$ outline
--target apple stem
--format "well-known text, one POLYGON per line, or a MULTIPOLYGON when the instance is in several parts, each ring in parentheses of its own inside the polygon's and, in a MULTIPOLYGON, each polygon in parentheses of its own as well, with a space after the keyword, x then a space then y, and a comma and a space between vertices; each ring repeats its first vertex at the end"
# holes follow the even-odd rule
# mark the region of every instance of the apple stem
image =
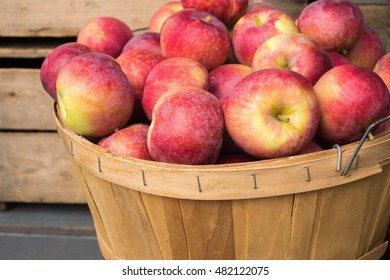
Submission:
POLYGON ((278 114, 277 116, 276 114, 276 118, 281 121, 288 122, 290 122, 290 117, 278 114))
POLYGON ((261 22, 260 18, 257 16, 254 17, 254 18, 256 26, 261 26, 262 25, 261 22))
POLYGON ((374 136, 370 131, 368 134, 368 137, 370 141, 374 140, 375 137, 374 136))
POLYGON ((207 23, 210 22, 212 18, 210 17, 212 16, 208 16, 203 20, 207 23))

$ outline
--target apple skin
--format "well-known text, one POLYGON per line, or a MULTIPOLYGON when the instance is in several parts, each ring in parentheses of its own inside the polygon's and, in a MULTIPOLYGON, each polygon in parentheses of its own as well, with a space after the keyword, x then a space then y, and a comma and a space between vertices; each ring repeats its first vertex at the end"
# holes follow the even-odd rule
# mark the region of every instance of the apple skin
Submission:
POLYGON ((160 33, 154 32, 142 32, 144 33, 137 34, 128 41, 122 49, 121 54, 129 50, 146 50, 153 53, 162 54, 160 43, 160 33))
POLYGON ((272 9, 263 9, 259 10, 255 10, 247 13, 239 19, 233 28, 232 33, 232 43, 234 54, 238 62, 245 65, 251 66, 253 56, 256 51, 265 41, 274 36, 281 33, 297 33, 298 31, 296 24, 290 16, 280 10, 272 9))
POLYGON ((153 108, 159 98, 171 90, 182 87, 198 87, 207 90, 209 87, 209 74, 206 68, 201 64, 193 59, 181 57, 176 57, 172 58, 168 58, 155 65, 148 75, 145 84, 144 90, 142 96, 142 107, 147 117, 151 120, 153 108))
POLYGON ((88 53, 92 51, 88 46, 74 42, 68 42, 60 45, 52 50, 45 58, 41 66, 40 71, 40 77, 41 83, 44 89, 53 99, 53 100, 57 101, 56 86, 56 82, 58 74, 61 68, 68 62, 73 58, 81 54, 88 53))
POLYGON ((318 131, 319 136, 331 144, 338 144, 342 145, 360 140, 368 126, 377 120, 385 116, 389 110, 390 102, 390 94, 385 84, 379 76, 371 70, 351 64, 345 64, 331 69, 320 78, 314 87, 317 95, 320 107, 321 115, 318 131))
POLYGON ((237 153, 225 154, 221 154, 218 159, 216 163, 217 164, 225 164, 236 163, 249 162, 259 160, 259 159, 253 157, 243 152, 239 153, 238 151, 237 153))
POLYGON ((381 57, 374 67, 373 71, 377 73, 380 76, 387 86, 390 92, 390 53, 387 53, 381 57))
POLYGON ((223 112, 220 103, 216 97, 204 89, 192 87, 186 87, 173 90, 161 97, 156 104, 153 110, 153 115, 148 134, 147 142, 150 154, 154 160, 168 163, 197 165, 204 164, 214 164, 218 158, 222 144, 224 124, 223 112))
POLYGON ((182 6, 186 9, 191 8, 199 10, 205 11, 215 16, 219 19, 228 27, 232 27, 237 21, 241 16, 243 16, 247 9, 249 0, 181 0, 182 6))
POLYGON ((385 47, 380 36, 376 31, 366 25, 359 39, 352 48, 346 51, 345 57, 353 64, 360 66, 365 67, 372 70, 377 62, 385 53, 385 47))
POLYGON ((228 30, 224 24, 217 18, 209 13, 203 11, 192 9, 185 9, 176 13, 167 19, 162 28, 160 40, 163 55, 167 57, 185 57, 193 59, 200 62, 209 71, 223 64, 228 58, 230 51, 230 35, 228 30))
POLYGON ((161 54, 150 52, 146 50, 129 50, 121 55, 115 59, 119 64, 126 75, 134 91, 135 99, 141 101, 147 76, 153 67, 165 59, 161 54))
POLYGON ((135 123, 119 130, 108 136, 101 139, 98 143, 98 145, 112 152, 122 156, 135 158, 147 160, 152 160, 147 145, 147 137, 149 126, 145 124, 139 123, 135 123))
MULTIPOLYGON (((375 135, 382 133, 386 131, 389 131, 390 129, 390 120, 386 120, 388 121, 385 121, 380 124, 373 130, 372 134, 375 135)), ((386 117, 390 116, 390 110, 389 110, 385 117, 386 117)))
POLYGON ((332 67, 332 63, 326 51, 322 46, 306 35, 297 33, 285 33, 276 35, 267 40, 258 48, 253 57, 252 64, 252 70, 255 71, 273 67, 287 69, 294 71, 302 75, 310 81, 313 86, 319 78, 332 67))
POLYGON ((350 64, 349 60, 343 55, 339 53, 335 52, 332 52, 328 51, 328 57, 331 59, 333 67, 334 67, 346 64, 350 64))
POLYGON ((310 153, 324 150, 324 148, 317 143, 313 141, 312 141, 306 145, 306 146, 296 153, 296 155, 301 155, 310 153))
POLYGON ((57 78, 57 93, 58 103, 62 120, 67 127, 76 133, 88 137, 102 137, 111 134, 117 129, 124 127, 132 115, 134 103, 134 96, 132 88, 126 76, 115 59, 108 55, 96 52, 82 54, 74 58, 61 68, 57 78))
POLYGON ((278 8, 272 4, 271 3, 263 2, 251 2, 250 4, 249 2, 247 9, 247 13, 252 11, 259 10, 271 9, 278 10, 278 8))
POLYGON ((254 72, 242 80, 236 87, 227 100, 224 110, 226 127, 229 134, 241 149, 252 156, 258 158, 276 158, 294 155, 309 143, 313 138, 317 129, 320 114, 316 95, 313 87, 308 80, 301 75, 290 70, 277 68, 270 68, 254 72))
POLYGON ((161 29, 167 18, 176 13, 179 11, 183 10, 183 7, 180 1, 171 1, 161 6, 153 15, 150 21, 149 22, 148 31, 160 33, 161 29))
POLYGON ((362 12, 356 4, 348 0, 322 0, 312 2, 303 9, 298 18, 298 27, 300 32, 309 36, 322 45, 328 51, 333 51, 337 52, 350 49, 358 40, 363 30, 365 24, 362 12))
POLYGON ((89 47, 95 51, 104 53, 109 55, 115 58, 120 54, 123 47, 134 35, 131 29, 127 24, 120 20, 116 18, 112 17, 98 17, 93 19, 84 25, 79 32, 77 36, 77 42, 85 45, 89 47))
POLYGON ((215 95, 219 99, 227 98, 238 83, 244 78, 249 75, 252 71, 251 67, 244 65, 240 64, 236 64, 225 64, 218 67, 213 70, 209 73, 210 78, 210 82, 209 91, 215 95))

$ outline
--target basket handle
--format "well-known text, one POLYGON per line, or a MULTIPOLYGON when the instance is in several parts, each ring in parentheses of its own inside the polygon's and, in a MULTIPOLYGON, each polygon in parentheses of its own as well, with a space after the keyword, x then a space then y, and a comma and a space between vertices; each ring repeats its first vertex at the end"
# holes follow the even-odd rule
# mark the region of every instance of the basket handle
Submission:
POLYGON ((358 154, 362 146, 370 133, 380 124, 386 121, 390 120, 390 116, 386 116, 386 117, 380 119, 371 124, 367 129, 365 133, 361 139, 359 143, 351 157, 347 165, 341 174, 341 176, 346 176, 350 169, 354 160, 358 154))

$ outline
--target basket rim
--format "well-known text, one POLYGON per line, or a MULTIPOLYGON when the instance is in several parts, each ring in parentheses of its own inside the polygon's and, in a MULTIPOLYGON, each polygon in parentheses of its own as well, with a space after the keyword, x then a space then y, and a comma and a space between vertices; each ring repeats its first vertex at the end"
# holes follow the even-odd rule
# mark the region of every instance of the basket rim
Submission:
MULTIPOLYGON (((152 194, 177 198, 209 200, 241 199, 274 196, 299 193, 333 187, 352 182, 380 173, 383 166, 390 162, 390 131, 377 135, 373 141, 366 141, 359 153, 366 158, 359 160, 359 168, 353 170, 346 176, 340 176, 341 172, 336 170, 338 155, 336 149, 330 149, 302 155, 240 163, 201 165, 190 165, 166 163, 126 157, 115 154, 97 145, 67 128, 61 120, 57 103, 53 102, 52 112, 59 136, 72 159, 81 167, 94 175, 111 183, 117 184, 132 189, 152 194), (274 182, 268 182, 264 188, 266 176, 273 176, 274 182), (292 179, 295 171, 299 171, 299 180, 292 179), (237 183, 242 183, 241 187, 236 187, 237 183), (285 182, 291 185, 286 187, 285 182)), ((343 158, 342 162, 344 167, 359 143, 355 142, 341 146, 343 158)))

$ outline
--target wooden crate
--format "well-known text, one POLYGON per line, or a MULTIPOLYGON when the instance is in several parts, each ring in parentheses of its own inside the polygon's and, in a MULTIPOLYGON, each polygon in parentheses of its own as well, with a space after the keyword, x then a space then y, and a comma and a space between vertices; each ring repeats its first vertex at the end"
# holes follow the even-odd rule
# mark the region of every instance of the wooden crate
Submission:
MULTIPOLYGON (((0 19, 0 165, 0 202, 40 202, 85 203, 85 199, 74 178, 66 153, 57 137, 50 110, 52 101, 42 88, 39 77, 39 68, 45 56, 56 46, 69 41, 74 41, 81 27, 92 18, 99 16, 113 16, 125 21, 133 30, 146 27, 155 10, 169 0, 133 1, 124 0, 110 1, 96 0, 92 1, 78 0, 43 1, 39 0, 16 1, 0 0, 2 15, 0 19)), ((390 13, 388 0, 355 0, 365 15, 367 24, 379 32, 386 42, 390 42, 390 13)), ((305 0, 270 0, 268 1, 296 18, 308 2, 305 0)), ((390 43, 387 43, 387 50, 390 50, 390 43)))

